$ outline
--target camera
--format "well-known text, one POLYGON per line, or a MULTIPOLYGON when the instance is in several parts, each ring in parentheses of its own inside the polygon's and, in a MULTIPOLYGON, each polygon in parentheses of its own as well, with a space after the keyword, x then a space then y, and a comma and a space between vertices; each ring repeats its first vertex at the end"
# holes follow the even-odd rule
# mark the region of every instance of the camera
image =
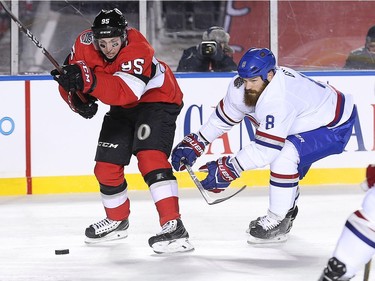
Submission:
POLYGON ((217 43, 214 41, 204 41, 200 44, 201 46, 200 51, 202 56, 205 57, 211 57, 216 55, 217 51, 217 43))

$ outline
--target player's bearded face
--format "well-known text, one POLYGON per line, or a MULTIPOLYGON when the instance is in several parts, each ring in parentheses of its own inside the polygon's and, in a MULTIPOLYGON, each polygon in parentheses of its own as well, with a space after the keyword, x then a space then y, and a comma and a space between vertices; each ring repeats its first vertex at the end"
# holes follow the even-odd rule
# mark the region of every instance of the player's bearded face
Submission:
POLYGON ((255 106, 260 96, 266 87, 267 85, 259 76, 259 80, 255 79, 244 79, 245 84, 244 97, 244 103, 248 106, 255 106))

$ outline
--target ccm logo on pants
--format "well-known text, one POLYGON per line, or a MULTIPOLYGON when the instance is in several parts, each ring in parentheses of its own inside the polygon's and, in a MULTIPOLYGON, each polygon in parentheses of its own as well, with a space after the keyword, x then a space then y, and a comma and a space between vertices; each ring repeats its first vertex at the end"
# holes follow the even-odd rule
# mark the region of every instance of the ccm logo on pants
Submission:
POLYGON ((113 148, 117 148, 118 146, 118 144, 114 144, 105 142, 99 142, 98 145, 100 147, 113 148))

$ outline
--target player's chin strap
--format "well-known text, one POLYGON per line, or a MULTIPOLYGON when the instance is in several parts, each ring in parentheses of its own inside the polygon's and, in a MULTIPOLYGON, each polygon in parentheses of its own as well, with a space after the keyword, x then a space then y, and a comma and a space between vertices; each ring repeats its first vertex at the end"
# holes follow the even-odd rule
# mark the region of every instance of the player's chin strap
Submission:
POLYGON ((242 187, 237 191, 231 195, 225 197, 217 198, 216 199, 210 196, 210 193, 205 189, 204 188, 201 183, 198 179, 194 172, 189 164, 185 163, 183 163, 191 178, 197 187, 203 197, 208 204, 211 205, 223 202, 231 198, 239 193, 244 190, 247 186, 245 185, 242 187))

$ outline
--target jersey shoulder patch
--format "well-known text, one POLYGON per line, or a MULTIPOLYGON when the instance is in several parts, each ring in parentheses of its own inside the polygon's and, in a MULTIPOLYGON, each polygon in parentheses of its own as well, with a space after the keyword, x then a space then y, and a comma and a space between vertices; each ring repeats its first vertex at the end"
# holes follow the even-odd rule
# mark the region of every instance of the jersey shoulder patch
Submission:
POLYGON ((93 33, 92 31, 88 31, 83 33, 80 35, 80 41, 82 44, 89 45, 93 42, 93 33))
POLYGON ((234 85, 236 88, 240 88, 244 83, 243 79, 241 77, 237 77, 234 81, 234 85))

